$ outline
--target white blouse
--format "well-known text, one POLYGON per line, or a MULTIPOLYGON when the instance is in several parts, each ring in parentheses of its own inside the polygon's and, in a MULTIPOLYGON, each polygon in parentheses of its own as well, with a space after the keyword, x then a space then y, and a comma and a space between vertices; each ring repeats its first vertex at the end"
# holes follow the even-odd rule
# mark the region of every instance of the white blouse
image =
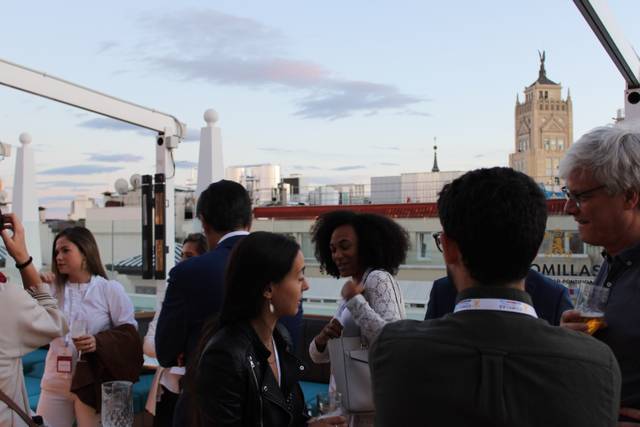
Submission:
MULTIPOLYGON (((122 285, 114 280, 109 280, 99 276, 92 276, 89 282, 80 284, 67 282, 63 287, 64 293, 62 298, 58 298, 63 312, 71 330, 73 326, 73 321, 79 318, 87 321, 87 334, 92 335, 125 324, 131 324, 137 328, 137 323, 134 317, 134 308, 122 285)), ((57 356, 66 354, 71 355, 75 363, 77 356, 77 352, 71 338, 71 332, 63 337, 57 338, 52 341, 46 358, 45 369, 41 384, 42 389, 57 392, 69 392, 72 374, 57 372, 57 356)), ((55 286, 51 286, 51 292, 55 296, 57 290, 55 286)))
MULTIPOLYGON (((406 318, 406 314, 403 298, 398 284, 391 274, 383 270, 372 270, 365 274, 364 289, 363 293, 355 296, 346 302, 345 306, 349 311, 353 319, 360 329, 360 335, 364 343, 370 347, 385 324, 406 318)), ((311 359, 316 363, 329 363, 329 358, 328 346, 323 352, 318 351, 315 340, 311 340, 309 351, 311 359)))

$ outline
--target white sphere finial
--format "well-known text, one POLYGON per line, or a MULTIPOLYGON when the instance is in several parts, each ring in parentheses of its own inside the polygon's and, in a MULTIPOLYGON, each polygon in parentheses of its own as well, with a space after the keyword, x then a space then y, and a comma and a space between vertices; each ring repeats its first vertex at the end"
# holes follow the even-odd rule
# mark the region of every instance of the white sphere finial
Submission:
POLYGON ((19 141, 24 145, 30 144, 32 142, 32 138, 30 134, 25 132, 23 133, 21 133, 19 137, 19 141))
POLYGON ((210 128, 212 126, 219 120, 219 116, 215 109, 209 109, 207 110, 206 110, 203 117, 204 117, 204 120, 210 128))

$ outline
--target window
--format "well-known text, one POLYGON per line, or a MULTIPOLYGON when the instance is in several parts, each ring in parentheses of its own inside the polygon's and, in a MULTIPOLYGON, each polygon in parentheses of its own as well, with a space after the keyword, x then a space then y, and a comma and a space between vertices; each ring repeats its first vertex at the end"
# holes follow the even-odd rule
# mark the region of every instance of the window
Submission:
POLYGON ((419 232, 417 235, 417 252, 416 256, 418 260, 431 260, 430 251, 430 247, 433 240, 432 233, 419 232))
POLYGON ((554 175, 553 170, 553 166, 552 159, 548 157, 545 160, 545 175, 548 176, 552 176, 554 175))
POLYGON ((578 232, 574 231, 548 230, 545 234, 543 241, 539 250, 539 254, 548 255, 561 255, 582 254, 586 253, 585 243, 581 239, 578 232))
POLYGON ((315 261, 314 246, 311 240, 311 234, 307 232, 308 233, 301 233, 301 239, 300 243, 303 254, 305 260, 311 260, 315 261))
POLYGON ((562 151, 564 150, 564 139, 560 137, 561 138, 557 138, 557 142, 558 148, 561 152, 562 151))

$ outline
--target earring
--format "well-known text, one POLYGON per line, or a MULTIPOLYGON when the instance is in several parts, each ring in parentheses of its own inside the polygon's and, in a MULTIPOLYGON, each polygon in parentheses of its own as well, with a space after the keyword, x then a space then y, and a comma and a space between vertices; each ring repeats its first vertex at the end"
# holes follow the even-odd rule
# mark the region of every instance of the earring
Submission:
POLYGON ((275 308, 270 299, 269 301, 269 309, 270 313, 274 314, 275 312, 275 308))

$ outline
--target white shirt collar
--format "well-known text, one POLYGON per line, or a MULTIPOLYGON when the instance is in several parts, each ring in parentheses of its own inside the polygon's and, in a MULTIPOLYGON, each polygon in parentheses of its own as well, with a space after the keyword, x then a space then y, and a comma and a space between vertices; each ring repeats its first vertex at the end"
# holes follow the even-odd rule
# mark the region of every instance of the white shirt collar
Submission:
POLYGON ((219 245, 220 243, 229 238, 237 236, 245 236, 251 233, 245 230, 237 230, 239 231, 235 231, 228 233, 221 237, 217 244, 219 245))

